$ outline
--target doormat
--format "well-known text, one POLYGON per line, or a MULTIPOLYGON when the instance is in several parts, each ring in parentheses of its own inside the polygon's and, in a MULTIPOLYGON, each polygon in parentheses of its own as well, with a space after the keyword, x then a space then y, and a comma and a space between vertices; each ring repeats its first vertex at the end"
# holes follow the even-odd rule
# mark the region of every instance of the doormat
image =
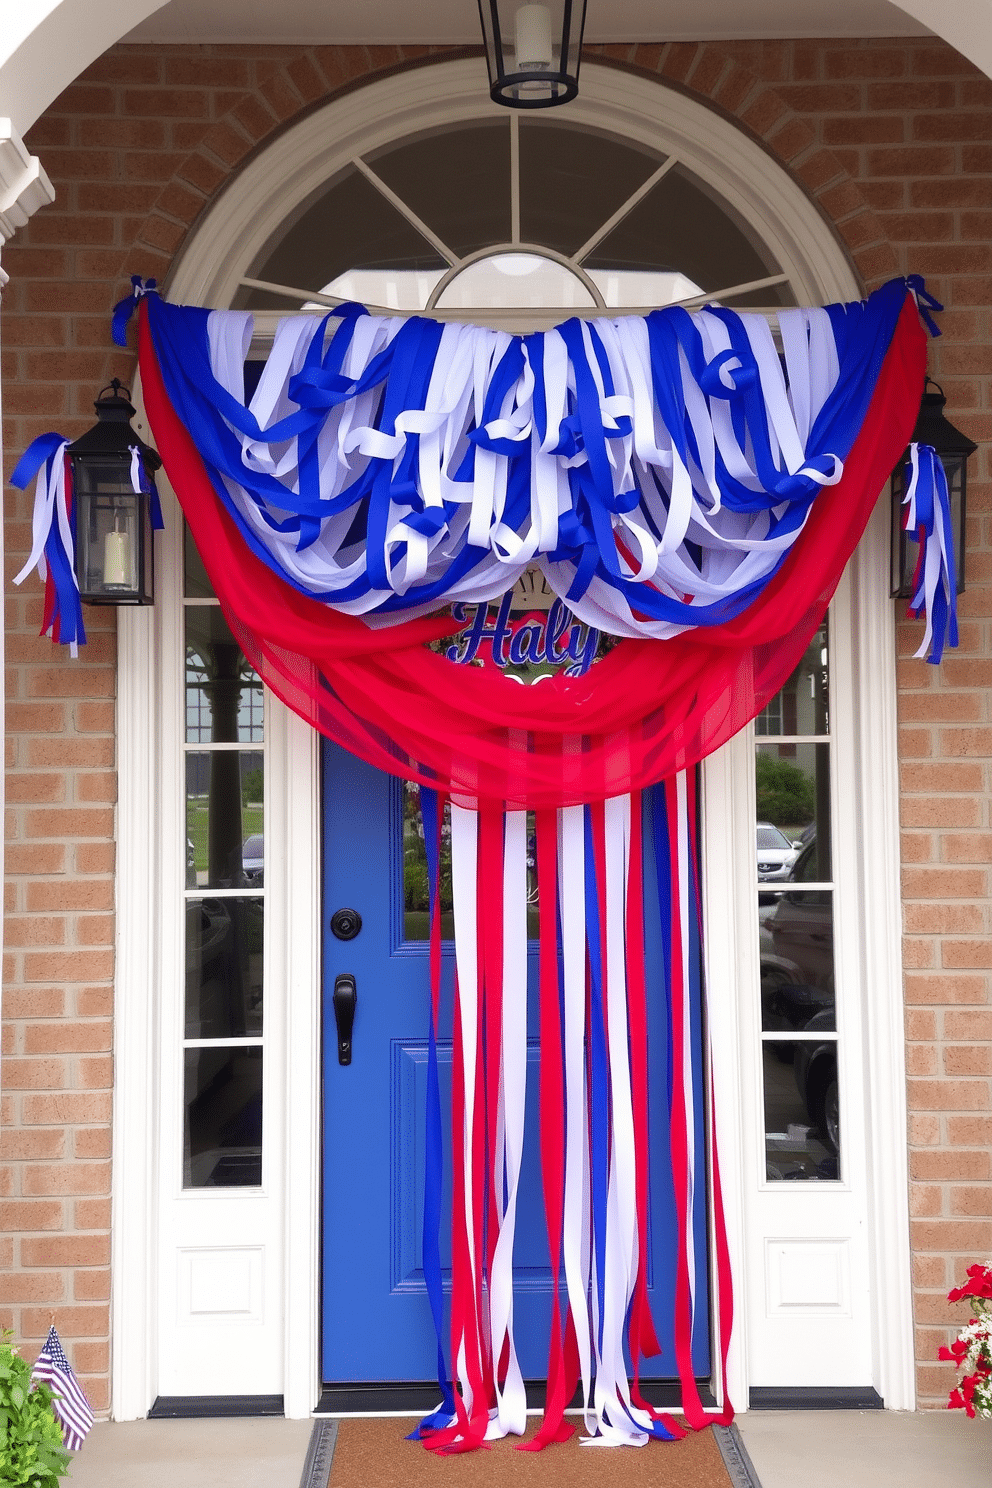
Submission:
MULTIPOLYGON (((495 1441, 488 1451, 439 1458, 429 1453, 417 1442, 404 1440, 414 1421, 407 1418, 349 1418, 336 1421, 317 1421, 301 1488, 476 1488, 614 1488, 746 1488, 761 1488, 735 1428, 712 1428, 675 1442, 650 1442, 641 1449, 581 1446, 577 1435, 538 1454, 514 1451, 515 1438, 495 1441)), ((537 1431, 541 1418, 535 1417, 526 1434, 527 1439, 537 1431)))

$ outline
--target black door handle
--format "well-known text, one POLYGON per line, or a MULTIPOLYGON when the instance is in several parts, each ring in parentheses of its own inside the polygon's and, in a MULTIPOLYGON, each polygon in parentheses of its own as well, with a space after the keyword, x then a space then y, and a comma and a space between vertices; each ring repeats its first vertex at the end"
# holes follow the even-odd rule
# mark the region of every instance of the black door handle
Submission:
POLYGON ((354 1019, 357 1002, 357 989, 355 976, 345 973, 336 976, 332 998, 336 1023, 338 1047, 338 1063, 343 1066, 350 1065, 352 1054, 352 1038, 354 1019))

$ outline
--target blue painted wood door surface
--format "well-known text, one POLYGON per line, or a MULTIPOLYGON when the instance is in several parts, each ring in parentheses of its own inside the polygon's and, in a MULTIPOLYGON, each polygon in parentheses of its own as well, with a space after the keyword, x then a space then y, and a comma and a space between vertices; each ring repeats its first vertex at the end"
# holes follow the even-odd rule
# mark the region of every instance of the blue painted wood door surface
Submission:
MULTIPOLYGON (((429 993, 427 942, 404 940, 403 885, 403 785, 326 742, 324 752, 324 1008, 322 1362, 325 1383, 427 1381, 436 1377, 436 1345, 421 1265, 425 1098, 429 993), (350 1065, 339 1064, 332 1000, 335 977, 354 975, 358 995, 350 1065), (341 942, 328 930, 331 915, 342 906, 359 911, 363 928, 353 940, 341 942)), ((515 1313, 517 1346, 525 1379, 541 1379, 546 1375, 550 1279, 539 1171, 536 1016, 531 1017, 525 1150, 515 1245, 515 1313)), ((652 1137, 649 1237, 649 1293, 663 1354, 642 1367, 643 1379, 675 1377, 672 1314, 674 1213, 667 1173, 667 1040, 655 994, 649 1009, 649 1068, 652 1137)), ((696 1377, 709 1375, 708 1315, 704 1297, 694 1330, 693 1355, 696 1377)), ((450 1042, 439 1047, 442 1112, 450 1111, 450 1042)), ((699 1182, 695 1218, 700 1238, 705 1232, 705 1184, 699 1182)), ((442 1226, 441 1256, 446 1278, 450 1256, 450 1236, 442 1226)), ((660 936, 648 937, 649 972, 660 953, 660 936)), ((446 1206, 450 1199, 450 1161, 445 1147, 446 1206)), ((694 1019, 695 1059, 700 1062, 699 1016, 694 1019)), ((696 1132, 699 1173, 703 1172, 702 1133, 696 1132)), ((536 973, 536 944, 532 949, 531 1004, 536 973)))

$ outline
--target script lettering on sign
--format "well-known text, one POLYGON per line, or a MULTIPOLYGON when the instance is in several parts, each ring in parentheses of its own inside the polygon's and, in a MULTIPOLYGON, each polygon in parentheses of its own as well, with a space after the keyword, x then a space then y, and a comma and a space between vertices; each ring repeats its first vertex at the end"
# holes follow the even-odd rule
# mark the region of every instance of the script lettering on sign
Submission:
POLYGON ((549 590, 541 572, 530 569, 496 604, 470 604, 459 601, 452 605, 452 616, 462 628, 456 638, 445 643, 443 654, 455 664, 495 665, 507 674, 525 682, 535 682, 562 672, 571 678, 584 675, 608 641, 599 631, 576 619, 567 606, 549 590))

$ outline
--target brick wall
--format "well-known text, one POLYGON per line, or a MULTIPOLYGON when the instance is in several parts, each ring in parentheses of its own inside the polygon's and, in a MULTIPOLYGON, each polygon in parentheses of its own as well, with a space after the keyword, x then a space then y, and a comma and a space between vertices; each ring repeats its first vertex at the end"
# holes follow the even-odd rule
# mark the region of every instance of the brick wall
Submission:
MULTIPOLYGON (((93 641, 76 663, 36 638, 41 602, 33 581, 8 598, 8 858, 4 1031, 0 1315, 35 1349, 52 1310, 97 1407, 109 1399, 109 1137, 111 1074, 115 638, 112 617, 88 612, 93 641)), ((9 461, 35 434, 56 426, 73 437, 91 423, 90 400, 112 375, 130 378, 133 359, 109 346, 108 311, 134 271, 164 277, 191 224, 233 170, 285 121, 339 89, 425 54, 426 48, 117 47, 100 59, 45 114, 29 136, 59 194, 3 252, 11 281, 2 300, 5 444, 9 461)), ((765 142, 805 186, 869 287, 896 273, 921 272, 948 308, 930 366, 948 393, 948 414, 977 441, 991 436, 989 303, 992 299, 992 84, 941 42, 913 40, 842 43, 808 41, 592 47, 590 53, 653 73, 709 100, 765 142)), ((900 677, 913 1226, 920 1391, 926 1403, 943 1403, 950 1371, 931 1362, 947 1334, 944 1292, 970 1261, 992 1252, 990 924, 987 902, 992 829, 989 813, 992 718, 988 710, 992 479, 987 448, 973 464, 969 582, 960 651, 939 670, 903 659, 900 677)), ((29 536, 29 498, 7 490, 8 576, 20 566, 29 536)), ((899 634, 902 657, 914 651, 920 627, 907 623, 899 634)))

